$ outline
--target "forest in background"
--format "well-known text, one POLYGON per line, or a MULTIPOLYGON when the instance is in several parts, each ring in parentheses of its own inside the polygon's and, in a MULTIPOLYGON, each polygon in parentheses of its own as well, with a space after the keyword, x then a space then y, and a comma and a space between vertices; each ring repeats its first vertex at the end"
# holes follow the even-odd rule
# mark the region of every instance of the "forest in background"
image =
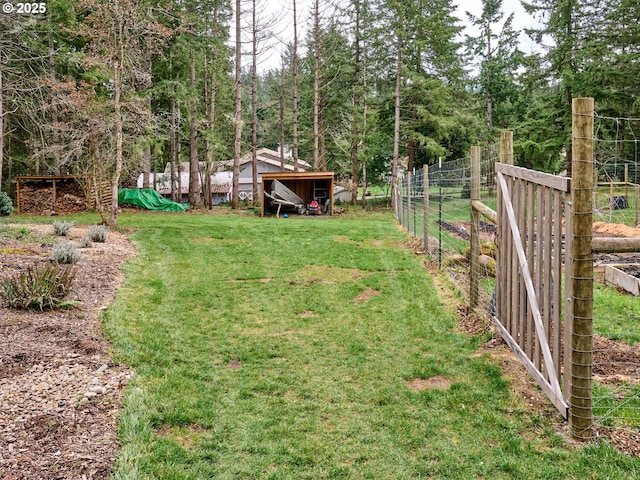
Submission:
MULTIPOLYGON (((453 0, 311 0, 311 7, 301 12, 291 0, 291 9, 275 15, 290 15, 295 37, 283 47, 274 44, 276 17, 265 12, 265 0, 188 0, 177 2, 158 0, 50 0, 45 3, 17 4, 24 12, 0 13, 0 190, 14 195, 16 175, 72 175, 109 180, 117 206, 117 187, 131 185, 142 171, 147 187, 151 173, 188 161, 191 173, 189 201, 194 208, 207 203, 207 174, 233 164, 236 172, 240 156, 264 147, 275 149, 284 144, 295 162, 305 160, 316 170, 333 170, 339 178, 356 184, 389 181, 401 167, 410 169, 465 156, 471 145, 491 146, 502 128, 514 131, 515 164, 554 173, 570 168, 571 98, 594 97, 598 114, 614 117, 639 117, 640 67, 640 4, 635 0, 532 0, 521 3, 540 25, 526 32, 544 53, 522 52, 512 17, 505 14, 501 0, 482 0, 482 14, 458 19, 453 0), (282 51, 280 67, 263 70, 259 65, 266 48, 282 51), (464 35, 464 24, 474 26, 475 36, 464 35)), ((115 223, 115 209, 108 222, 115 223)))

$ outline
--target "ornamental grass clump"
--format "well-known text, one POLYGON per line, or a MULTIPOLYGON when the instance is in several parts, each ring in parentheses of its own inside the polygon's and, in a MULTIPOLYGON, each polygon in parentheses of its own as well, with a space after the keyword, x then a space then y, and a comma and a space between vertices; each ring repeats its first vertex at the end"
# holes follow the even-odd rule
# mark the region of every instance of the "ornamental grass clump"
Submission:
POLYGON ((54 243, 52 250, 54 261, 59 264, 75 264, 80 258, 80 254, 77 250, 75 246, 70 242, 60 242, 55 244, 54 243))
POLYGON ((74 222, 57 221, 53 221, 53 226, 55 235, 60 236, 66 236, 70 230, 74 225, 74 222))
POLYGON ((107 228, 104 226, 94 225, 87 230, 86 235, 91 241, 98 243, 102 243, 106 242, 107 234, 107 228))
POLYGON ((5 303, 11 308, 29 310, 40 310, 53 309, 74 306, 77 302, 64 300, 70 291, 75 275, 75 267, 71 265, 61 265, 56 263, 47 262, 31 265, 18 275, 4 280, 0 294, 5 303))

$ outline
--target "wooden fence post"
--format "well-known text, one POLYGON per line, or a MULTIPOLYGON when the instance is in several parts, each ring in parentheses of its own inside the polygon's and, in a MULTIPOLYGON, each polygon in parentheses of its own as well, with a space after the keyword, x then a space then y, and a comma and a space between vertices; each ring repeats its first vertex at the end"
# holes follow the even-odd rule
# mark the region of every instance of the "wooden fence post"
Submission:
POLYGON ((423 200, 424 214, 423 218, 424 224, 423 245, 426 253, 428 252, 429 246, 428 234, 429 220, 429 184, 428 169, 428 165, 425 164, 423 167, 423 200))
POLYGON ((504 131, 504 130, 500 132, 500 162, 505 164, 514 165, 513 154, 513 131, 504 131))
POLYGON ((580 440, 589 440, 592 435, 592 346, 593 324, 593 272, 592 231, 594 140, 594 100, 590 98, 573 99, 572 132, 572 149, 573 157, 571 190, 572 194, 571 232, 571 300, 571 386, 569 402, 569 419, 572 436, 580 440))
POLYGON ((413 233, 411 229, 412 213, 412 197, 413 193, 412 184, 413 176, 411 171, 407 171, 407 223, 406 228, 408 232, 413 233))
MULTIPOLYGON (((471 214, 471 231, 470 244, 471 250, 470 259, 471 263, 470 270, 470 289, 469 296, 470 308, 473 309, 477 308, 479 297, 479 289, 480 267, 479 261, 480 245, 480 214, 475 208, 470 208, 471 214)), ((471 202, 480 201, 481 165, 480 166, 481 149, 478 145, 471 147, 471 163, 470 196, 471 202)))
MULTIPOLYGON (((510 278, 504 273, 509 270, 505 264, 507 258, 511 258, 507 251, 503 248, 497 250, 496 267, 496 316, 502 319, 510 306, 503 302, 506 297, 502 292, 505 292, 507 288, 510 288, 510 278)), ((513 131, 502 130, 500 133, 500 162, 504 164, 513 165, 513 131)), ((501 245, 506 245, 505 239, 510 238, 509 227, 503 222, 497 226, 497 236, 501 245)), ((501 197, 503 196, 499 187, 497 204, 499 209, 504 207, 501 197)), ((501 211, 502 218, 506 218, 506 210, 501 211)), ((511 249, 511 244, 506 248, 511 249)))

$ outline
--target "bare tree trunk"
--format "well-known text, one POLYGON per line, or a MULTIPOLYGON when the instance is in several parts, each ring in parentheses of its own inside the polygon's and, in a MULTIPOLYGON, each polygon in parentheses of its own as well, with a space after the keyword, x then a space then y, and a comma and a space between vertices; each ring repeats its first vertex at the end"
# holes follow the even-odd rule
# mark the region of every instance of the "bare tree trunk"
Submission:
POLYGON ((3 169, 4 151, 4 126, 3 91, 3 83, 2 62, 2 58, 0 58, 0 192, 2 192, 3 169))
POLYGON ((362 156, 362 187, 363 193, 361 201, 361 204, 363 211, 366 207, 367 174, 366 169, 366 145, 367 123, 367 114, 368 106, 366 90, 367 84, 366 57, 366 42, 365 45, 362 71, 363 97, 363 113, 362 122, 363 122, 361 138, 362 138, 362 147, 359 152, 362 156))
MULTIPOLYGON (((215 132, 215 114, 217 87, 215 69, 212 65, 210 82, 205 90, 205 97, 208 90, 208 98, 205 99, 205 105, 208 105, 207 112, 207 119, 208 127, 211 132, 215 132)), ((211 176, 214 171, 214 159, 213 148, 209 139, 205 139, 205 155, 207 166, 206 176, 207 194, 207 200, 206 204, 210 210, 213 206, 212 201, 212 187, 211 176)))
MULTIPOLYGON (((408 156, 407 171, 412 172, 414 168, 417 147, 415 139, 411 136, 408 142, 408 156)), ((417 118, 417 110, 415 106, 417 101, 414 94, 411 98, 411 123, 412 127, 416 124, 417 118)))
POLYGON ((239 181, 239 168, 241 152, 242 121, 241 88, 241 50, 242 46, 241 39, 241 0, 236 0, 235 5, 236 10, 235 15, 236 24, 235 65, 235 130, 234 153, 232 197, 232 209, 239 209, 238 193, 239 181))
POLYGON ((118 28, 117 34, 118 38, 118 47, 117 56, 114 63, 114 102, 116 133, 116 150, 115 169, 112 180, 111 189, 112 196, 111 201, 111 208, 108 223, 109 228, 115 226, 119 207, 118 202, 118 191, 120 178, 123 166, 123 125, 121 97, 123 87, 122 72, 122 66, 124 59, 124 17, 119 0, 115 0, 114 6, 118 28))
POLYGON ((319 75, 320 49, 319 0, 314 0, 313 12, 314 18, 314 29, 313 33, 314 39, 314 75, 313 94, 314 96, 313 109, 313 171, 319 171, 319 104, 320 100, 319 95, 319 75))
POLYGON ((182 203, 182 145, 181 136, 180 132, 182 123, 181 118, 181 106, 178 101, 176 112, 177 112, 177 123, 178 127, 176 137, 176 173, 177 171, 176 178, 177 183, 176 200, 180 203, 182 203))
POLYGON ((294 32, 293 47, 292 70, 292 75, 293 119, 292 131, 293 141, 293 163, 294 171, 298 171, 298 140, 298 74, 297 70, 298 58, 297 50, 298 46, 297 25, 297 19, 296 0, 293 0, 293 26, 294 32))
POLYGON ((252 202, 254 206, 259 205, 258 198, 259 194, 258 190, 257 151, 257 124, 258 122, 257 107, 257 37, 258 33, 256 19, 256 0, 252 0, 252 70, 251 89, 252 97, 251 101, 252 105, 252 119, 251 124, 252 146, 252 202))
POLYGON ((486 91, 487 109, 487 126, 489 134, 492 132, 493 126, 492 112, 493 108, 492 88, 491 79, 491 63, 492 59, 491 40, 491 28, 489 23, 486 28, 486 38, 487 44, 486 57, 487 73, 486 71, 487 79, 486 91))
MULTIPOLYGON (((190 208, 195 209, 200 208, 202 204, 201 193, 201 187, 199 173, 198 151, 197 140, 197 100, 195 95, 192 95, 190 102, 190 137, 189 186, 189 200, 190 208)), ((190 56, 190 86, 195 92, 196 86, 195 56, 192 49, 190 56)))
MULTIPOLYGON (((53 145, 57 146, 59 142, 58 123, 59 119, 58 114, 58 109, 54 101, 51 107, 51 136, 53 145)), ((51 31, 49 31, 48 36, 49 69, 50 80, 53 85, 56 79, 55 70, 54 47, 53 37, 51 31)), ((61 175, 61 164, 60 155, 57 148, 54 148, 53 153, 53 169, 56 175, 61 175)), ((48 16, 51 22, 51 14, 49 9, 48 16)))
POLYGON ((279 116, 280 138, 280 169, 283 173, 285 169, 285 156, 284 152, 285 146, 285 139, 284 110, 285 109, 284 74, 285 69, 284 66, 284 57, 282 60, 282 66, 280 76, 280 84, 279 107, 279 116))
MULTIPOLYGON (((145 147, 145 152, 143 158, 143 188, 150 188, 151 159, 151 147, 148 141, 145 147)), ((151 86, 152 68, 151 42, 148 36, 145 39, 145 72, 148 76, 147 87, 151 86)), ((151 112, 152 107, 151 102, 151 97, 148 97, 147 104, 148 111, 151 112)))
POLYGON ((170 130, 169 134, 170 142, 170 151, 169 155, 170 171, 170 186, 171 198, 173 201, 177 201, 176 183, 176 171, 175 167, 177 150, 176 139, 176 111, 175 100, 172 95, 170 102, 170 130))
POLYGON ((358 156, 359 134, 358 122, 359 124, 360 88, 361 55, 360 46, 360 3, 358 0, 355 4, 356 25, 355 26, 355 44, 354 67, 353 113, 352 120, 351 145, 351 159, 352 169, 351 173, 353 189, 351 195, 351 205, 357 206, 358 176, 358 156))
POLYGON ((320 125, 320 159, 321 171, 327 171, 326 150, 326 133, 324 111, 324 107, 320 112, 320 119, 319 117, 320 125))
POLYGON ((398 36, 396 76, 395 95, 395 111, 394 134, 392 170, 392 198, 393 206, 396 207, 396 180, 398 176, 399 150, 400 138, 400 119, 401 107, 400 97, 401 83, 402 49, 403 45, 402 38, 399 34, 398 36))

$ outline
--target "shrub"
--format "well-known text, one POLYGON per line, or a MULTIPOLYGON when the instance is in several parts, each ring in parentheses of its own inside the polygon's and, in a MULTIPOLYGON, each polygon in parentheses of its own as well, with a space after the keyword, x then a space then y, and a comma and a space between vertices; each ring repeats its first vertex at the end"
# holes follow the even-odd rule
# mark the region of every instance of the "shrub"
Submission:
POLYGON ((68 265, 63 265, 47 262, 39 264, 32 264, 18 276, 4 280, 0 294, 10 308, 39 310, 52 309, 73 306, 75 302, 63 301, 70 291, 72 283, 75 277, 75 267, 68 265))
POLYGON ((13 210, 12 199, 4 192, 0 192, 0 216, 7 216, 11 214, 13 210))
POLYGON ((107 233, 107 227, 103 226, 94 225, 88 229, 86 234, 89 239, 94 242, 100 243, 104 243, 106 241, 107 233))
POLYGON ((86 248, 91 247, 92 243, 92 239, 87 236, 85 236, 81 239, 80 243, 80 247, 82 248, 86 248))
POLYGON ((80 258, 80 254, 75 247, 71 242, 61 242, 54 244, 52 251, 55 262, 59 264, 75 264, 80 258))
POLYGON ((53 226, 55 234, 59 236, 66 236, 71 228, 74 224, 74 222, 55 221, 54 223, 53 221, 53 226))

